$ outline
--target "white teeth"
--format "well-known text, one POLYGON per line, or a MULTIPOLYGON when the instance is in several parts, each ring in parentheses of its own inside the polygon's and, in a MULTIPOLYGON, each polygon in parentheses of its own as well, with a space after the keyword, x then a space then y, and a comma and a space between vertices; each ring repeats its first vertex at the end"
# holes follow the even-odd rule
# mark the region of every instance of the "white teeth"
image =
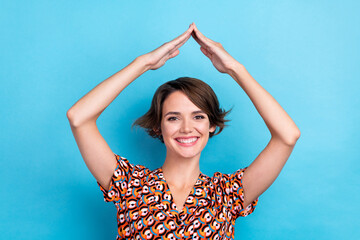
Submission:
POLYGON ((196 141, 197 139, 197 137, 193 138, 187 139, 176 139, 178 142, 183 143, 191 143, 196 141))

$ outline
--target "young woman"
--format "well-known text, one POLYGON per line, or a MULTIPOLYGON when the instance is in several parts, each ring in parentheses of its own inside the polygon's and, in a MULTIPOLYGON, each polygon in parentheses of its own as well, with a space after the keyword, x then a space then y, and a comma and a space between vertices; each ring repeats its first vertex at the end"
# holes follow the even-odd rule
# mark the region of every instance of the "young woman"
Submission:
POLYGON ((203 35, 193 23, 188 30, 178 37, 147 54, 140 56, 123 69, 101 83, 78 101, 67 112, 72 131, 86 165, 96 179, 104 195, 105 201, 113 201, 117 209, 118 231, 117 239, 233 239, 235 221, 238 216, 246 216, 253 211, 261 194, 274 182, 290 155, 300 135, 300 131, 290 117, 271 95, 254 80, 244 67, 226 52, 220 43, 211 40, 203 35), (271 134, 271 139, 266 147, 250 165, 231 174, 215 173, 211 178, 200 172, 199 161, 201 153, 209 138, 219 133, 223 129, 227 112, 220 108, 215 94, 207 84, 197 79, 189 78, 181 78, 166 83, 159 87, 154 96, 150 110, 134 124, 144 127, 150 135, 161 140, 166 145, 166 156, 163 166, 152 171, 143 166, 132 164, 125 158, 113 153, 99 132, 95 122, 103 111, 129 84, 146 71, 160 68, 169 59, 179 55, 179 49, 191 36, 197 41, 203 54, 208 57, 219 72, 229 74, 247 94, 264 120, 271 134))

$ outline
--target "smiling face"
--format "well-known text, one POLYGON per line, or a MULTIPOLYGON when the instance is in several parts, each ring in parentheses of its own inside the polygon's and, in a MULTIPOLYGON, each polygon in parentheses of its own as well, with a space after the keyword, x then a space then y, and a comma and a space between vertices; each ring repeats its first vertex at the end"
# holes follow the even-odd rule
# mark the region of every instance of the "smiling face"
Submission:
POLYGON ((167 149, 167 157, 176 158, 200 158, 201 151, 203 150, 207 143, 209 138, 209 132, 215 131, 216 126, 210 127, 209 119, 206 113, 205 113, 190 101, 188 97, 182 91, 175 91, 167 97, 163 104, 161 126, 161 133, 167 149))

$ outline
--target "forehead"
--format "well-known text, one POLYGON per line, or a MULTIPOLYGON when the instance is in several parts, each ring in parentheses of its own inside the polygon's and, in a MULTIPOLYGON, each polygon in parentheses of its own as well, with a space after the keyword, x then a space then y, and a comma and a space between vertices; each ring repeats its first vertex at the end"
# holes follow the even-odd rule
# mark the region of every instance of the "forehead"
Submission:
POLYGON ((163 114, 165 114, 170 111, 183 112, 189 111, 189 112, 201 110, 192 102, 190 100, 187 96, 187 95, 180 91, 176 91, 176 92, 171 93, 165 100, 163 104, 163 114))

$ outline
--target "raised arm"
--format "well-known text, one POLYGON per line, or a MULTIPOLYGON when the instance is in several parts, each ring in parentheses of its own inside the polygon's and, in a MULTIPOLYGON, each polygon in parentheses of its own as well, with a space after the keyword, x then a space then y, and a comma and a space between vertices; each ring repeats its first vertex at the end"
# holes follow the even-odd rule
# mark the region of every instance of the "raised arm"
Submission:
POLYGON ((238 62, 228 53, 225 50, 220 43, 213 41, 202 34, 195 26, 194 30, 192 34, 195 40, 199 43, 201 51, 210 59, 217 70, 223 73, 229 74, 240 86, 246 93, 263 119, 271 134, 271 139, 265 148, 249 166, 244 173, 243 180, 244 196, 245 194, 244 206, 248 205, 265 191, 275 181, 290 155, 293 149, 295 144, 300 136, 300 131, 296 125, 290 117, 275 99, 250 75, 243 65, 238 62))
POLYGON ((145 54, 137 58, 123 69, 102 82, 84 96, 71 107, 67 112, 67 116, 74 136, 82 156, 88 168, 99 183, 107 190, 114 170, 116 165, 116 160, 112 151, 100 133, 96 125, 96 121, 100 115, 113 100, 133 81, 146 71, 157 69, 164 65, 167 60, 176 56, 179 54, 179 49, 189 38, 194 27, 191 25, 188 30, 178 37, 171 41, 164 44, 150 53, 145 54))

